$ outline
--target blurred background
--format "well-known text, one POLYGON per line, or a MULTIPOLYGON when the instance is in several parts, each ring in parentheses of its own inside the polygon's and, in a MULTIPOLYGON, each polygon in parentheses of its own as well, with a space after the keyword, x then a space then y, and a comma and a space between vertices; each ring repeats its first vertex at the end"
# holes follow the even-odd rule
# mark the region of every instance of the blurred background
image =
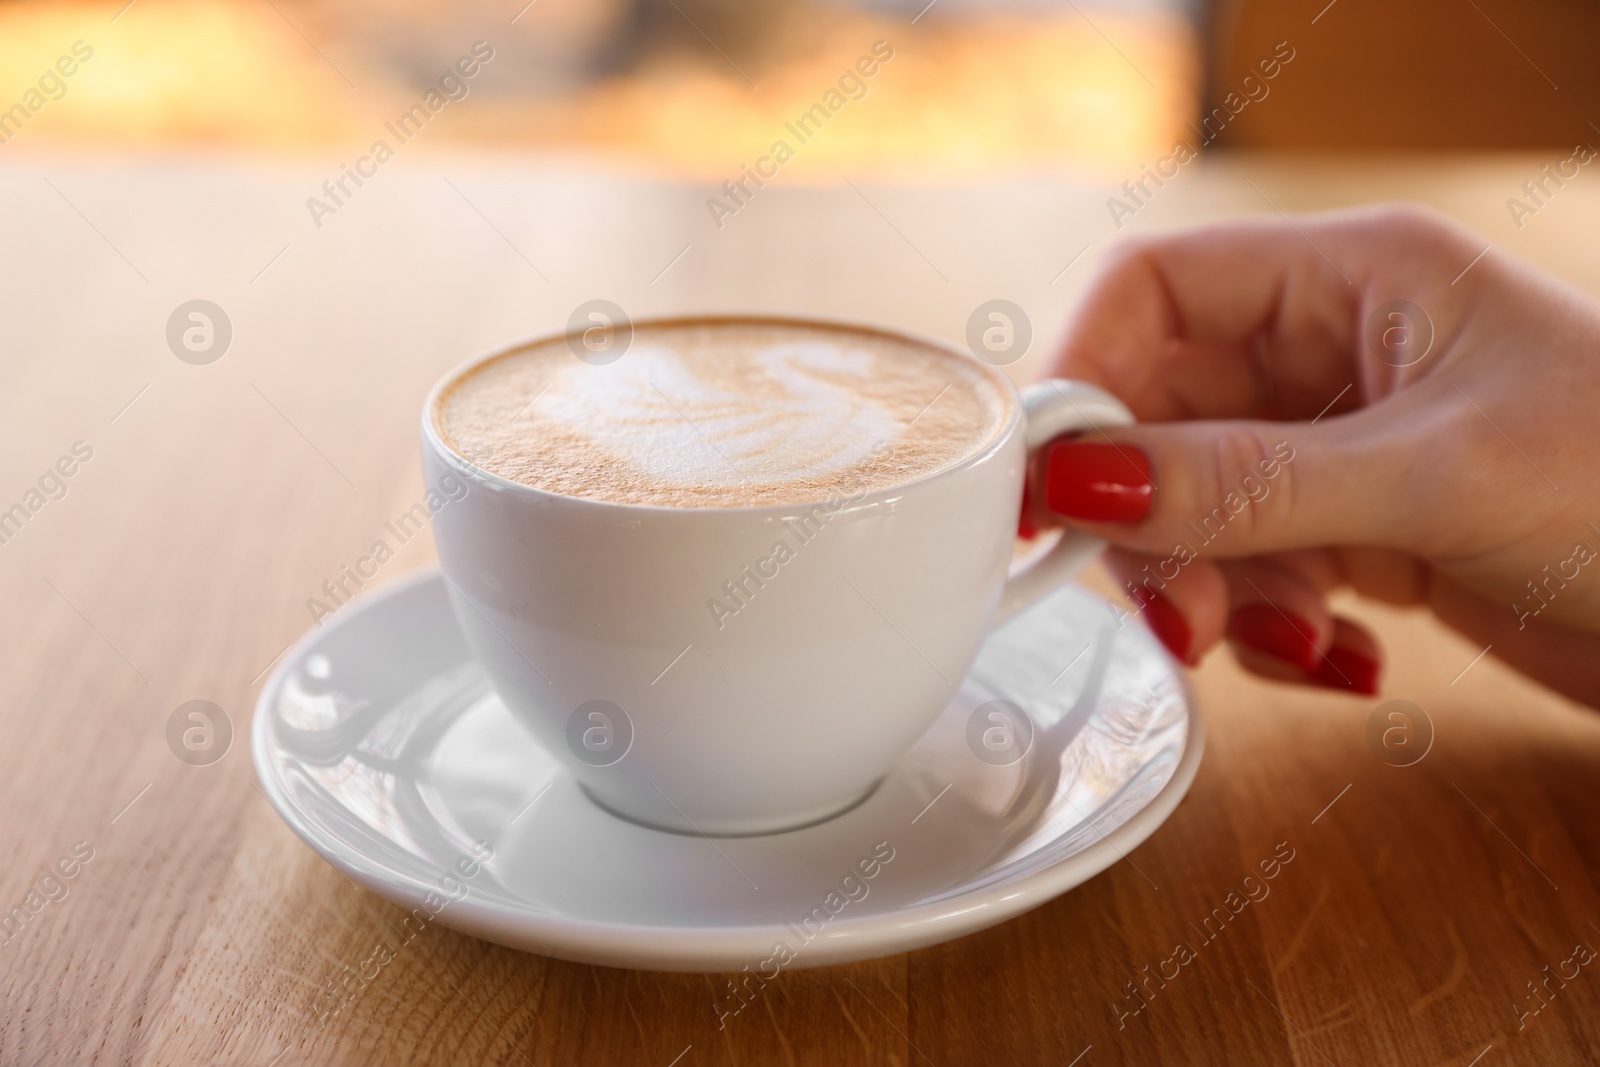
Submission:
POLYGON ((1572 0, 1419 0, 1399 6, 1366 0, 1273 0, 552 0, 0 0, 0 109, 20 102, 27 110, 25 130, 0 125, 5 154, 42 150, 141 152, 178 148, 237 153, 350 154, 421 97, 474 41, 486 41, 495 56, 469 84, 471 102, 428 131, 426 151, 472 146, 569 154, 687 180, 721 178, 768 147, 785 123, 809 108, 876 39, 895 42, 894 76, 870 82, 870 100, 800 157, 785 178, 828 182, 845 173, 900 182, 1046 170, 1124 171, 1173 147, 1408 150, 1562 147, 1599 134, 1600 67, 1588 52, 1600 33, 1600 5, 1572 0), (1294 77, 1270 81, 1271 108, 1228 108, 1228 93, 1246 98, 1245 78, 1286 39, 1295 55, 1294 77), (78 40, 94 51, 86 71, 29 97, 54 59, 78 40), (1230 121, 1203 124, 1220 106, 1230 121))
MULTIPOLYGON (((416 950, 349 1024, 319 1029, 311 994, 385 935, 387 915, 287 830, 251 783, 249 725, 263 682, 294 641, 322 621, 312 602, 422 497, 417 415, 430 386, 453 365, 516 337, 561 329, 600 299, 639 317, 709 311, 802 313, 913 329, 966 346, 997 299, 1032 321, 1005 372, 1021 383, 1048 370, 1057 336, 1104 256, 1128 234, 1401 198, 1433 205, 1479 232, 1486 256, 1517 256, 1600 293, 1600 185, 1578 144, 1600 146, 1600 4, 1575 0, 231 0, 0 0, 0 511, 27 501, 27 527, 0 545, 0 811, 0 908, 24 899, 37 869, 87 839, 98 858, 0 970, 0 1064, 87 1062, 102 1038, 150 1063, 563 1062, 675 1029, 589 1005, 704 1019, 700 986, 637 985, 638 975, 558 968, 442 938, 416 950), (174 709, 207 699, 231 719, 233 743, 200 767, 168 741, 174 709), (753 201, 726 192, 782 140, 797 150, 753 201), (95 456, 49 504, 33 486, 79 444, 95 456), (219 327, 198 350, 181 338, 198 301, 219 327)), ((1226 1034, 1226 1063, 1248 1047, 1293 1056, 1295 1016, 1343 1064, 1407 1056, 1414 1063, 1576 1063, 1583 1000, 1515 1036, 1505 994, 1570 952, 1572 915, 1595 914, 1593 839, 1561 827, 1595 827, 1596 730, 1477 647, 1412 611, 1338 601, 1382 638, 1387 688, 1438 716, 1440 747, 1417 775, 1371 761, 1368 703, 1258 684, 1218 655, 1193 676, 1208 722, 1206 767, 1172 828, 1146 846, 1162 895, 1126 871, 1053 906, 1062 934, 1017 925, 939 956, 954 989, 975 974, 1033 976, 1064 997, 1018 996, 1021 1041, 1079 1032, 1063 1005, 1081 1005, 1095 1064, 1119 1061, 1116 1023, 1084 988, 1110 989, 1172 945, 1158 914, 1205 914, 1294 817, 1308 854, 1301 906, 1275 899, 1237 966, 1188 987, 1167 1060, 1203 1058, 1193 1035, 1226 1034), (1514 838, 1561 880, 1560 907, 1511 850, 1514 838), (1282 985, 1283 1010, 1245 986, 1248 961, 1282 985), (1063 979, 1011 945, 1059 947, 1063 979), (1225 1001, 1255 1021, 1212 1026, 1225 1001)), ((785 1039, 827 1040, 833 991, 821 977, 777 1020, 785 1039)), ((411 538, 376 582, 432 564, 431 538, 411 538)), ((713 1024, 683 1023, 694 1063, 718 1041, 713 1024)), ((970 1016, 917 1007, 918 1026, 968 1028, 970 1016)), ((668 1062, 682 1044, 615 1056, 606 1062, 668 1062)))

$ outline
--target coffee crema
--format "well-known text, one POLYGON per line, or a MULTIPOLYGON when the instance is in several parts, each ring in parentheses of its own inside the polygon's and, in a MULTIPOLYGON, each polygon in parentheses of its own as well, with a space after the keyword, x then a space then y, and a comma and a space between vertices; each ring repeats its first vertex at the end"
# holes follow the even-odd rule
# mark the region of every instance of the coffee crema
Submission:
POLYGON ((992 442, 1008 422, 1014 405, 1009 389, 980 363, 932 346, 867 330, 779 321, 730 319, 635 324, 630 348, 617 362, 594 366, 576 358, 563 337, 537 342, 481 362, 443 390, 434 417, 447 445, 480 468, 512 481, 554 493, 615 503, 686 507, 728 507, 810 503, 902 484, 957 464, 992 442))

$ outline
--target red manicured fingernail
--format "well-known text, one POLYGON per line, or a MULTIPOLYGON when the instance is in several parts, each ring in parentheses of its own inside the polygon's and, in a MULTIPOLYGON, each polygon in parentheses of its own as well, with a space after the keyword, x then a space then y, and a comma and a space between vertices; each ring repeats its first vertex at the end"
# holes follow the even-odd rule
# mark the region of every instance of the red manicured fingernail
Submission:
POLYGON ((1064 516, 1087 521, 1131 523, 1142 520, 1150 511, 1154 489, 1148 457, 1137 447, 1078 441, 1063 441, 1050 445, 1045 473, 1045 504, 1053 511, 1064 516))
POLYGON ((1189 666, 1196 665, 1191 653, 1193 642, 1192 630, 1183 616, 1167 598, 1146 589, 1136 594, 1144 621, 1148 627, 1174 657, 1189 666))
POLYGON ((1031 496, 1029 486, 1025 480, 1023 491, 1017 531, 1018 537, 1027 540, 1033 540, 1039 532, 1029 518, 1031 511, 1031 496))
POLYGON ((1257 652, 1293 665, 1311 674, 1325 662, 1314 644, 1314 631, 1310 624, 1297 616, 1283 612, 1269 604, 1247 604, 1235 610, 1230 617, 1228 633, 1235 640, 1257 652))
POLYGON ((1374 695, 1378 693, 1380 663, 1353 649, 1334 646, 1330 649, 1311 673, 1312 680, 1319 686, 1348 691, 1364 695, 1374 695))

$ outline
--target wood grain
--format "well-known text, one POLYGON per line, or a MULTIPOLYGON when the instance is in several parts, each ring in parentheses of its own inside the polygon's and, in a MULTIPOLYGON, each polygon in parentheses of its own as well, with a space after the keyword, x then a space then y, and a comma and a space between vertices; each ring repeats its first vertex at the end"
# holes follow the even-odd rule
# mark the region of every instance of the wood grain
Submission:
MULTIPOLYGON (((302 203, 333 169, 310 162, 274 171, 204 163, 99 166, 38 157, 0 174, 9 236, 0 260, 0 507, 9 506, 80 439, 94 455, 0 550, 1 910, 23 905, 28 921, 0 947, 0 1063, 15 1064, 845 1064, 1557 1064, 1600 1060, 1600 974, 1587 967, 1543 1003, 1528 992, 1581 941, 1600 947, 1600 720, 1530 685, 1423 617, 1348 604, 1382 636, 1391 663, 1383 695, 1423 706, 1437 733, 1422 763, 1393 768, 1367 747, 1366 724, 1378 701, 1297 692, 1249 679, 1218 655, 1195 675, 1210 722, 1209 751, 1188 799, 1146 844, 1094 881, 1015 921, 956 942, 871 963, 785 974, 721 1030, 712 1006, 719 979, 584 967, 510 951, 434 926, 406 946, 341 1014, 319 1024, 318 993, 389 934, 401 910, 354 886, 290 834, 255 788, 246 738, 261 673, 311 621, 304 602, 420 492, 413 423, 426 386, 453 363, 511 336, 558 326, 580 301, 604 295, 637 314, 717 309, 799 311, 902 325, 959 338, 973 306, 1001 294, 1030 310, 1039 339, 1017 377, 1030 377, 1097 257, 1116 239, 1100 187, 1042 178, 968 190, 774 188, 719 232, 704 212, 704 191, 514 160, 400 160, 319 231, 302 203), (163 340, 168 314, 196 296, 218 302, 234 322, 231 350, 209 367, 180 363, 163 340), (173 708, 195 697, 218 702, 236 731, 230 751, 208 767, 179 762, 164 737, 173 708), (1195 929, 1279 848, 1293 851, 1262 896, 1209 939, 1195 929), (74 846, 94 850, 34 913, 27 895, 74 846), (1173 978, 1151 980, 1181 941, 1194 950, 1173 978)), ((1134 218, 1125 233, 1271 209, 1244 178, 1285 211, 1400 196, 1430 202, 1485 231, 1485 239, 1597 291, 1600 187, 1574 181, 1519 232, 1503 203, 1545 159, 1293 164, 1242 157, 1189 172, 1134 218)), ((382 582, 431 562, 431 543, 418 538, 384 569, 382 582)))

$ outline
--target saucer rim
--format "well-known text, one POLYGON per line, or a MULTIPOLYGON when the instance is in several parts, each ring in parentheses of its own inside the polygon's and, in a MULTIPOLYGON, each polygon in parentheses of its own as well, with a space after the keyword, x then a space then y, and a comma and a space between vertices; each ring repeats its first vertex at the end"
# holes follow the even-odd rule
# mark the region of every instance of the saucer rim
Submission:
MULTIPOLYGON (((887 913, 840 917, 798 951, 782 969, 802 969, 894 955, 976 933, 1034 909, 1108 869, 1150 837, 1172 814, 1195 779, 1205 745, 1206 724, 1185 671, 1158 643, 1153 651, 1165 658, 1182 697, 1187 726, 1184 747, 1167 782, 1121 825, 1080 851, 1035 872, 887 913)), ((441 925, 493 942, 544 956, 593 965, 672 972, 719 973, 755 965, 772 952, 772 938, 787 939, 788 928, 781 924, 669 926, 540 915, 498 904, 474 902, 470 894, 439 912, 435 920, 441 925)), ((410 907, 422 906, 429 895, 385 876, 385 869, 342 840, 320 832, 291 801, 268 757, 267 731, 272 708, 291 670, 322 640, 417 586, 445 580, 437 564, 424 566, 359 596, 325 626, 313 626, 284 650, 257 699, 250 731, 252 765, 263 792, 281 819, 312 851, 353 881, 386 900, 410 907)))

